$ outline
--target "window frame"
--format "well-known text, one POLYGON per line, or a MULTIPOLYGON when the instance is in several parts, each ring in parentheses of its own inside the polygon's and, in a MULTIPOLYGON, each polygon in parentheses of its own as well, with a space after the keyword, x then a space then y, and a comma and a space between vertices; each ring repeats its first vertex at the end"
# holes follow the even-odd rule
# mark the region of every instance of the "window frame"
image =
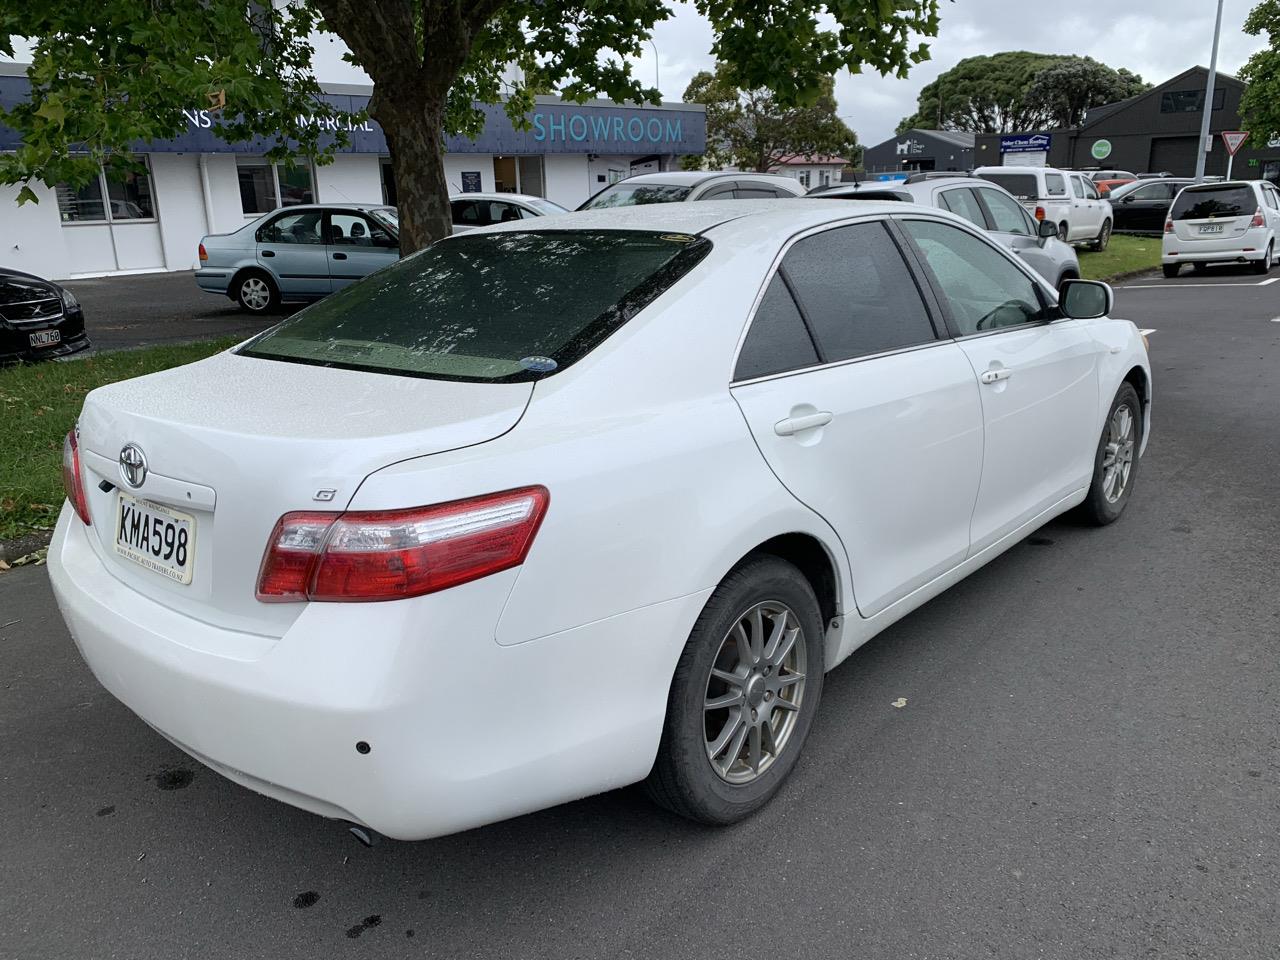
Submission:
POLYGON ((111 208, 112 201, 109 190, 109 185, 105 169, 106 163, 98 163, 97 177, 103 210, 103 217, 98 219, 66 220, 62 218, 61 206, 57 197, 57 185, 54 184, 55 204, 59 209, 59 222, 61 227, 100 226, 106 225, 114 227, 118 225, 159 223, 159 206, 155 188, 154 176, 149 154, 140 154, 145 170, 153 212, 150 217, 132 218, 118 218, 113 216, 111 208))
POLYGON ((280 207, 268 214, 258 216, 266 219, 255 229, 254 234, 255 244, 279 244, 283 246, 294 247, 305 249, 318 248, 322 249, 328 245, 328 209, 315 209, 319 219, 319 234, 320 240, 319 244, 303 243, 295 243, 291 241, 269 240, 264 238, 264 233, 287 216, 294 216, 308 212, 306 209, 298 210, 297 206, 290 208, 280 207))
POLYGON ((921 271, 914 250, 905 245, 909 241, 896 224, 894 216, 883 214, 869 214, 827 222, 798 231, 787 238, 772 260, 753 299, 729 362, 728 379, 730 388, 785 378, 940 346, 951 342, 955 339, 942 313, 943 308, 937 299, 936 291, 928 276, 921 271), (870 223, 881 223, 897 249, 921 299, 934 334, 934 340, 881 352, 825 362, 821 358, 821 351, 808 318, 788 279, 781 271, 782 263, 796 243, 814 235, 850 226, 870 223), (737 379, 736 374, 740 356, 765 294, 775 277, 779 277, 791 296, 819 357, 817 364, 751 378, 737 379))
POLYGON ((1002 245, 993 242, 978 231, 967 227, 967 221, 960 224, 914 213, 907 215, 892 215, 894 226, 900 234, 923 277, 932 291, 947 329, 950 340, 957 342, 1044 327, 1063 319, 1055 292, 1051 297, 1051 290, 1044 279, 1029 269, 1002 245), (965 334, 961 330, 952 311, 944 289, 929 265, 925 254, 901 224, 913 220, 937 223, 967 232, 983 243, 1030 281, 1045 315, 1042 320, 965 334))
POLYGON ((1009 236, 1024 236, 1033 240, 1038 240, 1037 223, 1023 204, 993 183, 988 182, 986 186, 975 186, 971 188, 991 225, 989 231, 1009 236), (994 193, 1003 197, 1013 203, 1021 214, 1028 232, 1024 234, 1013 233, 1000 229, 991 205, 986 196, 988 192, 994 193))
POLYGON ((972 197, 973 201, 984 221, 984 228, 991 231, 996 229, 994 218, 991 211, 981 198, 977 187, 972 184, 964 184, 937 191, 935 206, 941 204, 940 208, 952 213, 966 221, 972 223, 967 217, 951 207, 946 199, 949 195, 961 193, 967 191, 972 197))

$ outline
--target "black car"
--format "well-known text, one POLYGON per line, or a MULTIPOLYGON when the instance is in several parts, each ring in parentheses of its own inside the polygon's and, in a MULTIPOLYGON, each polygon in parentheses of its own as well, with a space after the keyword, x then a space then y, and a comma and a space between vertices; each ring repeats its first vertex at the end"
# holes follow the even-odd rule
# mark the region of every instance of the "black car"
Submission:
POLYGON ((1194 183, 1193 179, 1166 177, 1135 181, 1114 189, 1109 198, 1113 213, 1114 232, 1142 232, 1161 233, 1171 205, 1178 192, 1184 187, 1194 183))
POLYGON ((89 348, 90 342, 85 333, 83 311, 73 294, 58 285, 22 271, 0 267, 0 363, 31 361, 70 355, 89 348))

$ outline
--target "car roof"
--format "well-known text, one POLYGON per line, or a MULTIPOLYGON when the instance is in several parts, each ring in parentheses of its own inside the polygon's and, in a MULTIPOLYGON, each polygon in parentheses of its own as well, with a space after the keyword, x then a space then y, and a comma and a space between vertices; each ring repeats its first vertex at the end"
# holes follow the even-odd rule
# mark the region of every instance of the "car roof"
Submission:
POLYGON ((451 193, 449 197, 450 201, 473 199, 503 201, 526 202, 533 200, 542 201, 546 199, 535 195, 529 195, 518 193, 494 192, 463 192, 459 193, 451 193))
POLYGON ((749 200, 717 200, 688 203, 649 204, 588 210, 550 218, 516 221, 471 231, 461 236, 474 236, 480 233, 581 230, 637 230, 699 235, 714 231, 717 239, 740 237, 751 243, 771 234, 784 238, 813 227, 857 217, 924 212, 965 223, 962 219, 931 206, 889 201, 869 201, 855 205, 841 199, 830 200, 819 196, 811 198, 788 198, 749 200))
POLYGON ((639 174, 627 178, 617 183, 656 183, 673 185, 694 186, 717 179, 746 179, 787 180, 794 183, 794 179, 775 174, 740 171, 669 171, 662 172, 639 174))
POLYGON ((385 208, 390 210, 394 206, 381 202, 360 203, 346 202, 299 204, 278 207, 264 215, 272 215, 284 212, 292 213, 303 212, 311 210, 340 209, 365 211, 385 208))

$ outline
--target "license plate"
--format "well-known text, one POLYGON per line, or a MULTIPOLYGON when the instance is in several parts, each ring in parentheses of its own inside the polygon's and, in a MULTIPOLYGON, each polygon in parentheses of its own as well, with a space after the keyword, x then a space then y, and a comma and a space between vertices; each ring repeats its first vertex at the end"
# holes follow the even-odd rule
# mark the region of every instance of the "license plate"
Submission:
POLYGON ((178 583, 189 584, 192 579, 194 552, 195 517, 160 504, 121 492, 117 504, 115 549, 118 554, 178 583))
POLYGON ((1224 233, 1225 225, 1221 224, 1209 224, 1199 226, 1199 232, 1202 234, 1219 234, 1224 233))
POLYGON ((58 344, 62 338, 59 330, 53 329, 48 330, 33 332, 29 334, 29 342, 31 347, 43 347, 52 346, 58 344))

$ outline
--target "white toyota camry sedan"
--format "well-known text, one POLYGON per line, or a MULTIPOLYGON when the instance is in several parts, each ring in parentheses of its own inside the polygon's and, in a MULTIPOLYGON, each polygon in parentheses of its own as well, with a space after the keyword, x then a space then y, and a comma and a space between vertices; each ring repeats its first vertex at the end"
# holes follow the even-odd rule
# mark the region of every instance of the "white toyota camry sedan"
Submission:
POLYGON ((824 674, 884 628, 1072 507, 1099 524, 1117 520, 1132 495, 1150 423, 1151 377, 1144 339, 1130 321, 1110 319, 1111 293, 1105 285, 1073 280, 1058 294, 968 223, 941 210, 894 203, 734 201, 600 211, 505 225, 450 238, 337 293, 234 349, 201 362, 92 391, 64 448, 67 496, 48 561, 59 604, 82 655, 104 686, 175 745, 235 782, 299 807, 405 839, 438 836, 643 780, 655 800, 702 823, 731 823, 767 803, 795 766, 820 703, 824 674))

